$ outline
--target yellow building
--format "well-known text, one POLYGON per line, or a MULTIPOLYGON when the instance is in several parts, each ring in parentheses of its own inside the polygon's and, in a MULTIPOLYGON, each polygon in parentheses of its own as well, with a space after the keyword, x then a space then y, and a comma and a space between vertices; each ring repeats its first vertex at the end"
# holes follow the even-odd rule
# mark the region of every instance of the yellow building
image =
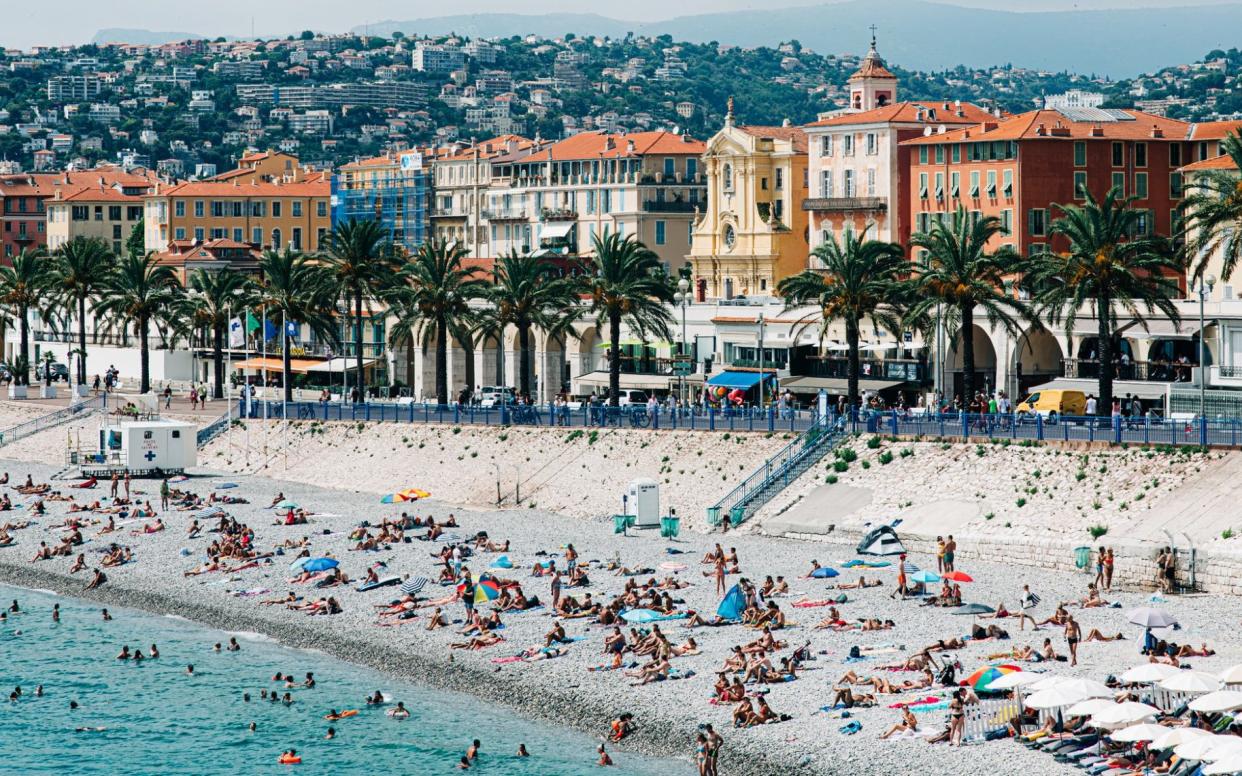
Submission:
POLYGON ((807 215, 800 205, 807 194, 807 143, 805 133, 798 127, 736 126, 731 107, 723 129, 709 140, 704 157, 708 191, 706 208, 695 226, 688 260, 692 266, 695 294, 698 300, 774 295, 777 282, 806 268, 809 250, 807 215))
POLYGON ((256 180, 263 181, 294 180, 300 171, 300 161, 298 157, 282 152, 266 151, 245 155, 238 160, 238 167, 210 179, 214 181, 242 181, 256 180))
POLYGON ((121 255, 132 230, 143 219, 143 195, 155 188, 157 178, 140 174, 109 171, 95 173, 67 173, 56 183, 52 196, 45 200, 47 247, 52 252, 75 238, 97 238, 105 242, 114 254, 121 255))
POLYGON ((256 178, 240 180, 188 182, 168 187, 160 186, 145 198, 145 233, 147 250, 164 251, 172 241, 191 241, 198 243, 226 239, 263 248, 318 251, 331 228, 330 183, 325 175, 317 173, 292 181, 262 181, 256 178))

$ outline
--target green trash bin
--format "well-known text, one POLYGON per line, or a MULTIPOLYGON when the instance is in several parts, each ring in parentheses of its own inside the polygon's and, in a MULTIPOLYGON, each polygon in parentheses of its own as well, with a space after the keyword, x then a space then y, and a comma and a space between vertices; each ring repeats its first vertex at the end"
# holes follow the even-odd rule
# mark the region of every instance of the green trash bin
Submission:
POLYGON ((633 526, 636 518, 632 515, 618 514, 614 516, 614 534, 623 534, 627 528, 633 526))
POLYGON ((715 526, 719 525, 721 518, 721 507, 717 506, 707 507, 707 520, 710 526, 715 526))
POLYGON ((1081 546, 1074 549, 1075 557, 1075 566, 1079 569, 1089 569, 1092 549, 1087 546, 1081 546))
POLYGON ((679 524, 680 518, 675 516, 663 516, 661 519, 661 538, 675 538, 679 532, 679 524))
POLYGON ((736 527, 744 520, 745 514, 745 507, 741 505, 738 505, 731 508, 730 513, 730 520, 731 526, 736 527))

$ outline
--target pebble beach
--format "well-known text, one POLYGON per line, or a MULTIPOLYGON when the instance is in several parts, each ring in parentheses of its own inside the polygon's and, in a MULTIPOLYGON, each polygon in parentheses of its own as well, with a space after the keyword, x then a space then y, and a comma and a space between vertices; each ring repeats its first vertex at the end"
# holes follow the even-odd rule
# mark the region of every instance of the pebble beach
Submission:
MULTIPOLYGON (((881 741, 878 735, 898 720, 890 704, 937 694, 935 690, 879 697, 877 707, 852 712, 863 728, 853 736, 839 733, 843 721, 824 711, 844 670, 871 672, 882 663, 897 662, 939 639, 967 635, 973 618, 890 598, 895 582, 894 569, 840 569, 854 555, 839 547, 752 535, 709 536, 686 532, 673 542, 647 532, 628 537, 614 536, 611 521, 558 515, 538 509, 468 510, 432 499, 411 504, 380 505, 378 492, 348 490, 349 479, 315 485, 204 470, 177 487, 205 495, 224 480, 237 483, 229 492, 251 503, 226 507, 230 515, 255 529, 258 549, 306 536, 314 556, 332 556, 353 579, 379 560, 394 574, 436 577, 435 544, 416 540, 365 553, 352 551, 347 533, 364 520, 374 524, 402 513, 457 518, 463 539, 485 530, 493 541, 511 540, 512 569, 491 571, 546 599, 549 581, 529 576, 533 563, 573 542, 583 562, 612 560, 689 580, 692 586, 674 592, 684 607, 711 614, 720 600, 699 559, 719 540, 738 551, 741 575, 760 583, 766 575, 784 576, 792 595, 776 598, 794 625, 776 633, 793 648, 809 641, 813 658, 793 682, 768 686, 767 702, 789 722, 731 730, 729 707, 709 704, 714 676, 733 645, 748 643, 760 634, 740 626, 685 629, 679 621, 661 623, 673 644, 694 636, 702 653, 672 659, 686 679, 636 686, 619 671, 589 671, 605 662, 601 643, 608 628, 589 619, 561 620, 574 641, 562 657, 532 663, 495 661, 539 645, 554 620, 547 609, 503 615, 502 643, 477 651, 448 649, 459 626, 427 632, 422 615, 399 627, 378 627, 375 606, 399 597, 395 587, 357 593, 353 585, 331 588, 344 612, 320 618, 256 602, 291 591, 316 595, 289 583, 289 556, 234 574, 182 575, 202 562, 213 533, 187 540, 188 513, 163 512, 167 531, 130 536, 127 525, 109 538, 132 548, 133 562, 108 570, 108 582, 98 590, 82 591, 89 574, 68 575, 71 557, 29 562, 41 540, 53 543, 61 534, 46 527, 63 523, 64 503, 50 502, 39 524, 13 533, 18 543, 0 550, 0 580, 162 613, 173 613, 225 630, 262 632, 289 646, 316 649, 429 686, 464 691, 528 715, 603 736, 611 719, 624 712, 633 713, 638 729, 621 747, 686 759, 686 773, 692 773, 693 739, 701 723, 712 723, 725 739, 720 772, 734 774, 839 773, 1069 773, 1069 768, 1006 740, 954 749, 917 739, 881 741), (839 607, 843 620, 893 619, 894 629, 875 632, 814 630, 825 609, 791 607, 802 596, 820 600, 840 593, 849 599, 839 607), (313 514, 308 525, 273 525, 275 513, 265 508, 279 491, 313 514), (837 580, 803 579, 813 559, 842 572, 837 580), (837 591, 828 584, 856 581, 859 574, 884 582, 879 588, 837 591), (875 649, 868 661, 846 662, 852 646, 875 649)), ((1079 666, 1051 663, 1057 674, 1104 679, 1142 661, 1136 641, 1142 631, 1125 623, 1125 610, 1148 602, 1149 591, 1114 591, 1104 596, 1122 608, 1072 609, 1084 629, 1126 634, 1125 641, 1081 644, 1079 666)), ((973 562, 963 567, 976 581, 963 585, 963 600, 1015 608, 1021 584, 1029 584, 1044 600, 1035 615, 1046 618, 1057 602, 1081 599, 1091 577, 973 562)), ((1165 605, 1184 625, 1176 640, 1217 650, 1216 656, 1189 660, 1198 669, 1216 672, 1242 661, 1242 644, 1231 638, 1242 615, 1242 601, 1224 596, 1175 597, 1165 605)), ((951 654, 968 673, 987 663, 987 656, 1017 646, 1039 646, 1047 636, 1063 654, 1066 646, 1059 628, 1020 632, 1012 620, 1001 620, 1011 639, 973 643, 951 654)), ((590 563, 590 587, 564 592, 607 600, 622 590, 625 579, 590 563)), ((31 474, 38 483, 55 471, 51 466, 4 461, 14 483, 31 474)), ((944 710, 919 714, 921 727, 942 730, 944 710)), ((134 489, 158 504, 158 481, 134 481, 134 489)), ((484 552, 468 561, 477 574, 489 566, 497 554, 484 552)), ((92 566, 106 541, 98 538, 82 548, 92 566)), ((437 598, 452 591, 432 584, 422 595, 437 598)), ((935 559, 914 555, 911 561, 934 570, 935 559)), ((463 616, 460 603, 444 607, 453 620, 463 616)), ((1024 668, 1047 671, 1048 662, 1024 668)))

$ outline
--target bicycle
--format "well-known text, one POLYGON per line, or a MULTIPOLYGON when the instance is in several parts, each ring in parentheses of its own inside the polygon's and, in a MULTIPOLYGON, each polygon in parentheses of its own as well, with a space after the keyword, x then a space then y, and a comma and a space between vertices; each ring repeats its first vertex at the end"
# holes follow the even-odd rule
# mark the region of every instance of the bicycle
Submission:
POLYGON ((539 425, 541 421, 539 414, 532 406, 526 405, 517 405, 512 410, 512 419, 514 423, 525 424, 539 425))
POLYGON ((312 420, 317 418, 317 414, 313 405, 303 404, 299 404, 297 419, 310 419, 312 420))
POLYGON ((637 407, 629 412, 631 426, 635 428, 644 428, 650 426, 651 422, 651 416, 644 407, 637 407))

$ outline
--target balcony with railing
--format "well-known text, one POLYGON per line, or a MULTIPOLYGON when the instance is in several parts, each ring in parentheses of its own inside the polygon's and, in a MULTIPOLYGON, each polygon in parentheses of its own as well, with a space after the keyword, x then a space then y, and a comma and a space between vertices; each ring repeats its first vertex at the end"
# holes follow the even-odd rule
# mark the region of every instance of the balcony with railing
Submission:
POLYGON ((467 212, 461 209, 453 207, 437 207, 431 209, 430 216, 433 218, 463 218, 467 216, 467 212))
POLYGON ((805 211, 863 211, 886 212, 888 204, 886 199, 878 197, 821 197, 804 199, 801 207, 805 211))
POLYGON ((523 221, 527 220, 527 211, 522 208, 498 208, 484 210, 482 214, 484 219, 490 221, 523 221))
MULTIPOLYGON (((1113 365, 1114 379, 1154 382, 1180 382, 1189 383, 1194 381, 1197 364, 1190 361, 1165 361, 1131 361, 1123 363, 1117 360, 1113 365)), ((1065 378, 1098 379, 1100 375, 1100 361, 1093 359, 1070 358, 1063 360, 1063 374, 1065 378)))
POLYGON ((540 219, 545 222, 553 222, 576 221, 578 217, 576 210, 569 208, 544 208, 540 214, 540 219))
POLYGON ((642 203, 643 212, 658 214, 686 214, 693 213, 700 203, 687 201, 646 201, 642 203))
MULTIPOLYGON (((860 358, 859 365, 859 379, 886 380, 922 383, 927 375, 927 366, 925 362, 911 359, 888 359, 860 358)), ((848 356, 843 353, 839 355, 809 356, 795 367, 796 376, 844 379, 848 377, 848 356)))

